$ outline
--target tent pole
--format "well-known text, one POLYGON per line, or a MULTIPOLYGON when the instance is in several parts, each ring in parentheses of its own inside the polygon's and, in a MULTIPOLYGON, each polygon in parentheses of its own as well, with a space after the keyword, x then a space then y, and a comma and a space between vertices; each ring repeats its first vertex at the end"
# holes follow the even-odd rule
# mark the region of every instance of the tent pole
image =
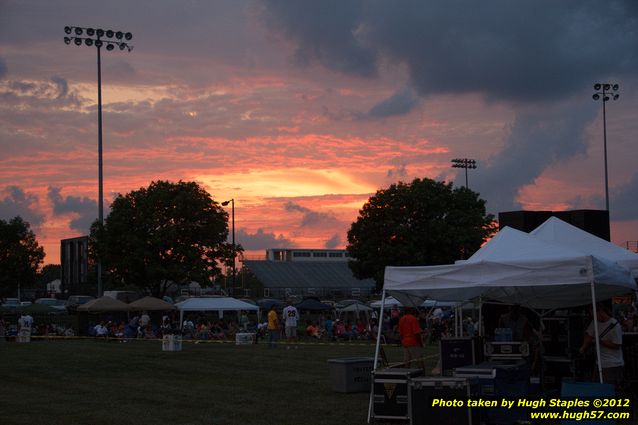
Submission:
POLYGON ((478 334, 481 338, 483 336, 483 332, 482 315, 482 304, 483 306, 482 296, 479 296, 479 306, 478 325, 478 334))
POLYGON ((592 305, 593 316, 594 330, 594 337, 596 346, 597 362, 598 366, 599 380, 602 385, 603 382, 602 368, 601 359, 600 342, 598 337, 599 333, 598 320, 596 305, 596 300, 594 282, 593 277, 591 281, 592 305))
MULTIPOLYGON (((386 294, 385 289, 382 292, 381 307, 377 326, 378 328, 374 359, 373 368, 373 372, 376 371, 379 357, 381 337, 383 324, 384 312, 384 307, 386 294)), ((371 382, 371 386, 368 412, 367 423, 370 423, 372 414, 374 391, 373 393, 374 381, 372 378, 371 382)))

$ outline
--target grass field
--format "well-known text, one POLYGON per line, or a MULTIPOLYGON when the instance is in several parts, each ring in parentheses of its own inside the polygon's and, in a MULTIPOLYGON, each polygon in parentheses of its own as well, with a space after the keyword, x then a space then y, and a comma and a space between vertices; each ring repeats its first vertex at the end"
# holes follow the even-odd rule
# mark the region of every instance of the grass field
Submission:
MULTIPOLYGON (((374 356, 374 346, 370 344, 304 345, 288 351, 284 345, 269 350, 265 344, 242 346, 226 343, 185 343, 182 352, 161 352, 161 342, 137 340, 129 342, 82 340, 37 340, 27 344, 0 342, 0 424, 17 424, 245 424, 277 425, 282 424, 366 424, 369 393, 342 394, 333 391, 327 359, 343 357, 374 356)), ((387 347, 386 352, 390 361, 400 360, 401 352, 399 347, 387 347)))

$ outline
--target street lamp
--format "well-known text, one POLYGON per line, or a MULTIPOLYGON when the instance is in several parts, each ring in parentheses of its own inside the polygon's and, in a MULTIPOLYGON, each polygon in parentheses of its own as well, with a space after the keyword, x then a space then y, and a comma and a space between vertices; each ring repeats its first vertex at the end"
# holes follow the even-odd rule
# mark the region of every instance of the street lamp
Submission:
MULTIPOLYGON (((131 51, 133 47, 128 43, 133 37, 132 33, 126 32, 100 29, 69 26, 65 26, 64 31, 66 35, 64 39, 65 44, 69 45, 72 43, 79 47, 83 44, 90 47, 95 45, 97 53, 98 106, 98 218, 101 229, 103 226, 103 171, 102 148, 102 108, 101 85, 101 47, 104 45, 107 51, 112 51, 117 47, 121 50, 131 51)), ((103 289, 102 286, 102 268, 101 259, 98 254, 97 272, 98 296, 102 296, 103 289)))
POLYGON ((232 200, 225 201, 220 204, 223 206, 227 206, 230 202, 231 206, 231 210, 232 230, 232 287, 234 292, 235 287, 236 265, 236 256, 235 233, 235 225, 234 202, 234 198, 230 199, 232 200))
POLYGON ((476 169, 477 167, 475 159, 461 158, 456 158, 451 160, 452 164, 452 168, 465 168, 465 184, 466 190, 468 187, 468 169, 476 169))
POLYGON ((609 211, 609 202, 608 179, 607 151, 606 128, 606 102, 610 100, 616 100, 620 97, 618 93, 619 88, 619 84, 601 83, 596 83, 593 87, 595 91, 592 97, 594 101, 602 100, 603 109, 603 124, 604 146, 604 163, 605 185, 606 211, 609 211))

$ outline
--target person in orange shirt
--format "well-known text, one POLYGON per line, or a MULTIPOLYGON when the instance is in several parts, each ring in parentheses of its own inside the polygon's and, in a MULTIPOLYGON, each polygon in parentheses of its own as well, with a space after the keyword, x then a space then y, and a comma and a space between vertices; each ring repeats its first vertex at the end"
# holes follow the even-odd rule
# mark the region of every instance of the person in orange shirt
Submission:
POLYGON ((422 349, 423 345, 421 336, 422 330, 415 314, 415 308, 405 308, 405 314, 400 318, 398 326, 404 353, 404 364, 408 367, 414 367, 425 368, 422 359, 422 349))

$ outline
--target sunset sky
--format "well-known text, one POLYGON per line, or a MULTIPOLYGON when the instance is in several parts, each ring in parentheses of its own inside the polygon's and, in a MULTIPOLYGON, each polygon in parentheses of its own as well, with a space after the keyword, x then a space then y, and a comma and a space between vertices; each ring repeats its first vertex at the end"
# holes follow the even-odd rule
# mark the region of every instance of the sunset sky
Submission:
POLYGON ((219 202, 235 198, 236 240, 251 254, 269 247, 344 248, 347 231, 365 202, 376 190, 395 182, 425 177, 465 184, 465 175, 450 167, 453 157, 477 159, 478 168, 469 172, 469 186, 486 200, 489 213, 522 209, 604 209, 604 177, 602 104, 592 100, 594 82, 620 83, 620 100, 606 103, 612 241, 618 244, 638 240, 638 171, 636 167, 638 123, 638 1, 528 0, 377 1, 373 0, 285 1, 234 0, 60 1, 0 0, 0 220, 20 215, 29 222, 47 253, 45 263, 58 263, 60 239, 87 234, 90 223, 97 217, 97 48, 64 44, 64 25, 132 31, 134 50, 102 53, 105 215, 112 197, 146 186, 155 179, 198 181, 219 202))

